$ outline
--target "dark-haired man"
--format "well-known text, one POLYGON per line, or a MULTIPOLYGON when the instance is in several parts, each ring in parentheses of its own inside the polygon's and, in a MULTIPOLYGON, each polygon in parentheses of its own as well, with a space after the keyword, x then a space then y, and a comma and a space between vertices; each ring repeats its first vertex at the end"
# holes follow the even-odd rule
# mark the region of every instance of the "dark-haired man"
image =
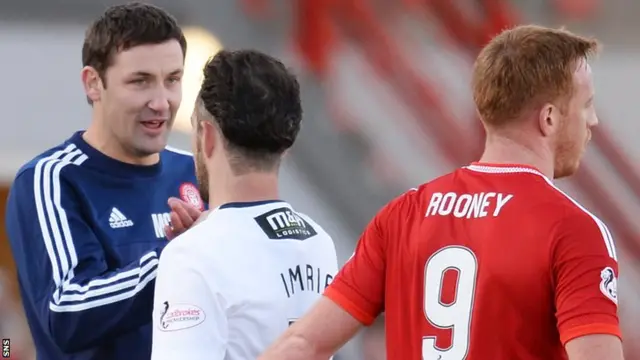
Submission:
POLYGON ((166 148, 167 138, 181 100, 181 87, 186 41, 174 18, 161 9, 150 5, 131 3, 110 8, 88 28, 82 51, 83 68, 81 74, 86 96, 92 107, 92 120, 87 130, 78 132, 59 145, 39 155, 20 169, 13 183, 8 201, 6 223, 13 254, 16 261, 22 298, 39 359, 149 359, 151 349, 151 317, 153 288, 159 255, 167 242, 165 230, 172 216, 166 199, 180 196, 184 199, 171 199, 174 222, 187 228, 204 207, 196 188, 193 158, 190 154, 166 148))
POLYGON ((203 198, 209 202, 210 210, 206 219, 171 242, 161 256, 155 294, 152 360, 179 359, 199 360, 210 359, 254 359, 280 334, 312 305, 331 282, 338 266, 333 240, 318 224, 280 199, 278 188, 278 173, 283 153, 293 145, 299 130, 302 117, 298 81, 279 60, 255 51, 221 51, 205 66, 203 82, 192 117, 198 181, 203 198))

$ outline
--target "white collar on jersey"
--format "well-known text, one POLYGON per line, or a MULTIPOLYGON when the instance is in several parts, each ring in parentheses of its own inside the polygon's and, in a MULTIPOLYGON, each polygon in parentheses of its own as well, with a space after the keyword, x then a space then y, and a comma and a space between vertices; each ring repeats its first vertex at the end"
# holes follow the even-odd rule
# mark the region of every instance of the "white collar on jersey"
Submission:
POLYGON ((549 182, 552 182, 545 175, 535 168, 530 166, 519 164, 501 164, 479 163, 473 163, 469 165, 462 168, 464 168, 473 171, 485 173, 499 174, 500 173, 529 173, 541 176, 542 177, 549 182))

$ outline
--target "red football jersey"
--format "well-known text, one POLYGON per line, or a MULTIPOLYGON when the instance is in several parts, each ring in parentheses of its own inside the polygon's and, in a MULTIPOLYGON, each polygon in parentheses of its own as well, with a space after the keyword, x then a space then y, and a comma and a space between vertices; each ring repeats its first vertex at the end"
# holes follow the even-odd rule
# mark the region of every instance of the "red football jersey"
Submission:
POLYGON ((324 294, 367 326, 384 310, 386 319, 387 355, 389 360, 491 360, 567 359, 563 344, 574 338, 590 334, 609 334, 620 336, 616 293, 618 266, 611 234, 603 222, 561 191, 537 169, 521 165, 496 165, 475 163, 409 191, 391 202, 378 213, 365 230, 352 257, 341 270, 324 294))

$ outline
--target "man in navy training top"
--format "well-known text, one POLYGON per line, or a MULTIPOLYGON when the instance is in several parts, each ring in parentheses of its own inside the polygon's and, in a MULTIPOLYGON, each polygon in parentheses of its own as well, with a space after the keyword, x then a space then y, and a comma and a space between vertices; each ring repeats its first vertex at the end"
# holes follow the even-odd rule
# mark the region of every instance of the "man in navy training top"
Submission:
POLYGON ((182 227, 188 227, 204 208, 197 188, 192 155, 165 147, 181 99, 181 82, 187 43, 174 18, 158 7, 134 3, 109 8, 87 31, 82 51, 83 68, 81 75, 88 102, 92 105, 92 121, 87 130, 76 133, 60 145, 46 151, 22 167, 14 180, 8 201, 6 223, 12 250, 17 266, 21 294, 39 360, 72 359, 149 359, 151 351, 151 322, 153 289, 159 255, 167 242, 165 231, 171 218, 182 227))

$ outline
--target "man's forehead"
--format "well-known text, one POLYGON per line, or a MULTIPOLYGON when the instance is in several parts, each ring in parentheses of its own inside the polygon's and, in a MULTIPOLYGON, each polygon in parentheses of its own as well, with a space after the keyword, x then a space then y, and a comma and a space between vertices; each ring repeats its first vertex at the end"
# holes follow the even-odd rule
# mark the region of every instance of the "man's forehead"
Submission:
POLYGON ((575 71, 577 73, 588 73, 590 74, 592 70, 590 65, 586 58, 582 58, 577 61, 577 65, 575 71))
POLYGON ((581 59, 578 63, 575 71, 574 72, 574 80, 577 84, 582 85, 591 86, 592 82, 592 70, 590 65, 585 59, 581 59))
POLYGON ((126 50, 116 53, 113 60, 113 67, 118 68, 123 72, 128 73, 146 73, 150 74, 163 73, 170 73, 178 70, 182 70, 184 66, 184 60, 181 47, 176 40, 171 41, 159 44, 148 44, 136 46, 126 50))

